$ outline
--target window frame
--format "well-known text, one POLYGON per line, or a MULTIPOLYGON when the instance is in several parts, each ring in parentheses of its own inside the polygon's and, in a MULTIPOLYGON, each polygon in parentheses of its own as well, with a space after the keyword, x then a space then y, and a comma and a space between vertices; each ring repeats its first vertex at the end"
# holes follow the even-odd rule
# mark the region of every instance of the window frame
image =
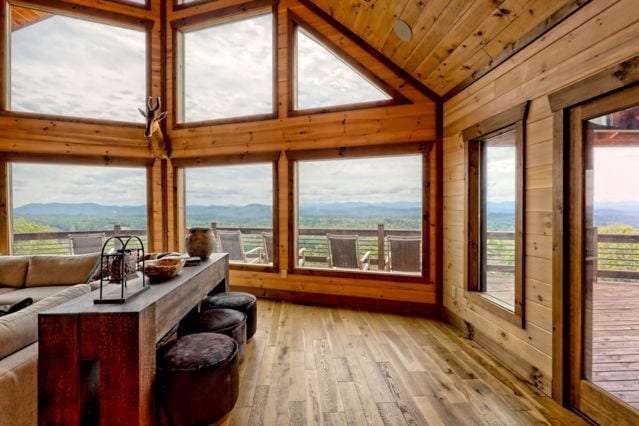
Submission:
POLYGON ((174 173, 177 178, 174 190, 176 194, 175 212, 176 222, 178 229, 176 233, 180 250, 184 252, 184 240, 186 233, 186 183, 184 177, 185 168, 207 167, 236 166, 256 164, 271 164, 272 168, 272 218, 273 250, 273 258, 271 264, 257 264, 229 263, 229 269, 234 270, 269 272, 279 272, 281 262, 278 249, 280 240, 279 236, 278 201, 278 175, 279 153, 262 153, 260 154, 243 154, 202 158, 177 159, 173 161, 174 173))
POLYGON ((287 35, 288 53, 288 74, 287 78, 288 84, 287 115, 293 117, 322 113, 348 111, 371 108, 400 105, 411 103, 402 94, 350 56, 341 48, 332 42, 293 12, 289 10, 288 15, 287 35), (297 31, 299 27, 306 32, 310 37, 336 55, 345 63, 367 79, 375 86, 382 90, 392 98, 386 100, 374 101, 300 109, 296 108, 297 100, 297 31))
MULTIPOLYGON (((184 129, 242 122, 258 122, 278 118, 278 87, 277 80, 278 58, 278 39, 277 34, 278 22, 277 3, 270 0, 255 0, 241 8, 235 7, 229 7, 190 16, 170 22, 172 37, 173 52, 172 57, 174 81, 175 82, 172 94, 174 101, 174 107, 172 113, 173 129, 184 129), (185 65, 184 36, 185 32, 194 31, 236 21, 250 19, 256 16, 270 14, 272 19, 272 111, 268 113, 229 117, 188 122, 184 122, 179 119, 184 115, 185 93, 185 79, 184 75, 185 65)), ((195 6, 201 2, 195 2, 183 6, 187 8, 195 6)))
MULTIPOLYGON (((145 36, 145 79, 146 95, 152 91, 151 71, 152 67, 151 48, 151 31, 155 22, 151 19, 127 15, 116 12, 107 12, 97 9, 76 5, 71 9, 60 7, 41 2, 30 4, 14 0, 7 0, 5 7, 5 19, 10 20, 11 7, 19 7, 47 12, 53 14, 97 23, 144 32, 145 36)), ((5 38, 7 57, 4 65, 6 69, 5 73, 6 77, 3 86, 0 90, 0 115, 8 115, 17 117, 50 119, 64 122, 118 125, 134 127, 144 126, 137 121, 127 121, 112 119, 84 117, 22 111, 15 111, 10 108, 11 76, 10 52, 11 46, 10 28, 9 33, 5 38)), ((113 2, 143 9, 149 9, 149 1, 147 0, 145 5, 141 5, 127 2, 121 2, 116 0, 113 2)))
MULTIPOLYGON (((7 243, 4 253, 12 255, 14 242, 13 235, 13 177, 11 171, 13 163, 30 163, 48 165, 86 166, 139 168, 145 170, 146 188, 144 201, 146 206, 146 219, 147 251, 155 244, 153 240, 153 221, 150 194, 151 181, 150 177, 152 165, 147 159, 112 158, 104 159, 97 161, 95 157, 83 156, 65 157, 61 160, 45 154, 4 153, 0 155, 0 200, 3 199, 7 208, 0 211, 0 222, 6 225, 6 236, 0 244, 0 252, 2 252, 2 243, 7 243)), ((0 229, 0 239, 3 233, 0 229)))
POLYGON ((432 241, 435 216, 431 199, 434 195, 431 190, 432 173, 435 143, 431 142, 405 143, 387 145, 331 148, 312 150, 291 151, 287 153, 288 162, 289 190, 289 209, 288 213, 289 221, 288 244, 289 248, 288 271, 292 273, 302 275, 351 278, 410 283, 433 284, 432 272, 434 272, 433 262, 435 245, 432 241), (422 176, 421 180, 422 188, 422 216, 421 227, 422 241, 421 245, 422 257, 421 274, 407 275, 395 273, 364 271, 350 271, 334 270, 327 268, 307 268, 298 266, 298 236, 299 222, 298 218, 299 204, 298 198, 299 188, 297 166, 300 161, 331 160, 407 155, 422 155, 422 176))
POLYGON ((525 123, 529 102, 525 102, 463 130, 462 135, 466 151, 467 177, 466 202, 467 222, 465 274, 466 278, 466 294, 471 301, 499 317, 525 329, 525 234, 524 230, 525 212, 525 123), (485 271, 485 263, 483 259, 485 255, 485 240, 482 236, 485 227, 484 222, 483 187, 485 168, 485 160, 482 154, 484 144, 486 140, 514 130, 515 132, 515 154, 516 160, 515 193, 515 251, 514 310, 485 292, 483 278, 485 271))

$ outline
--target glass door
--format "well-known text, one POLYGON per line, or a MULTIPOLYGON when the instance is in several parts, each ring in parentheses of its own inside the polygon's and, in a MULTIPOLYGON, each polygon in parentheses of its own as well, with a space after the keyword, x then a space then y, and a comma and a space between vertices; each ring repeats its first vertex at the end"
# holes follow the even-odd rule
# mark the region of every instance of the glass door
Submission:
POLYGON ((634 424, 639 423, 639 105, 639 96, 625 91, 575 108, 571 111, 570 224, 570 293, 570 397, 572 405, 599 423, 634 424))

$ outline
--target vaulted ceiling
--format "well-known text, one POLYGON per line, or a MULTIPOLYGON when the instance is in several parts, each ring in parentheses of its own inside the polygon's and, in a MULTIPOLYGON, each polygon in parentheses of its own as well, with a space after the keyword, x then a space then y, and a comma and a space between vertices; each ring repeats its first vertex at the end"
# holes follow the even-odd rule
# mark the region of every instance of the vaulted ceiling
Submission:
MULTIPOLYGON (((346 0, 299 0, 309 7, 335 23, 346 33, 359 39, 405 71, 433 92, 446 99, 458 92, 507 59, 588 2, 588 0, 346 0), (410 40, 404 41, 392 30, 398 18, 408 24, 412 32, 410 40)), ((50 14, 23 9, 24 12, 12 14, 12 30, 46 18, 50 14)))
POLYGON ((306 4, 320 9, 437 94, 446 99, 489 71, 585 4, 587 0, 358 0, 301 0, 306 4), (408 41, 403 41, 394 33, 393 28, 396 18, 405 21, 412 30, 412 38, 408 41))

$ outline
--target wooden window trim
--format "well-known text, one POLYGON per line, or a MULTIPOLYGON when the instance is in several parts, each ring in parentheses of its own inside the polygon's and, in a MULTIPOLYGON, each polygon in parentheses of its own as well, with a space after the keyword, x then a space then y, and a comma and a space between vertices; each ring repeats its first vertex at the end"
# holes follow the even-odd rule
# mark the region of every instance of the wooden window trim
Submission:
MULTIPOLYGON (((147 92, 150 92, 152 86, 150 69, 152 69, 151 46, 152 35, 151 31, 154 25, 154 19, 98 9, 87 6, 66 3, 58 0, 34 0, 28 3, 23 1, 9 0, 0 7, 0 29, 5 36, 0 36, 0 52, 10 52, 10 28, 9 19, 11 6, 44 11, 56 15, 74 18, 86 21, 144 32, 146 40, 145 44, 146 54, 145 62, 146 70, 145 80, 147 92)), ((4 83, 0 89, 0 116, 8 116, 20 118, 29 118, 48 119, 65 122, 128 126, 143 128, 145 126, 132 121, 74 116, 65 116, 47 113, 37 113, 11 110, 9 101, 10 95, 10 89, 9 85, 11 73, 10 55, 6 54, 0 61, 0 74, 4 83)), ((136 9, 145 9, 145 14, 150 11, 138 4, 136 9)), ((125 6, 135 6, 127 2, 125 6)))
POLYGON ((639 55, 614 65, 553 93, 547 97, 553 114, 553 216, 552 224, 553 234, 553 259, 552 317, 553 332, 552 355, 553 362, 552 373, 552 398, 563 405, 569 405, 569 374, 570 369, 569 332, 569 314, 568 303, 570 288, 569 263, 568 259, 569 249, 569 225, 567 212, 569 207, 568 192, 570 185, 569 173, 570 109, 588 100, 639 84, 639 55))
POLYGON ((524 231, 525 213, 525 123, 529 102, 524 102, 463 130, 462 135, 466 148, 467 172, 467 234, 465 271, 466 279, 466 294, 470 301, 502 319, 525 328, 525 235, 524 231), (481 175, 485 168, 481 164, 481 142, 489 138, 511 131, 515 131, 516 164, 515 235, 515 305, 513 311, 488 294, 483 293, 481 279, 484 262, 480 259, 482 248, 480 212, 486 209, 481 205, 482 199, 479 189, 483 179, 481 175))
MULTIPOLYGON (((249 2, 192 15, 171 21, 173 52, 172 58, 174 87, 173 92, 174 105, 172 113, 174 130, 244 122, 266 121, 278 118, 278 87, 277 83, 278 57, 278 18, 277 3, 270 0, 255 0, 249 2), (228 117, 188 122, 183 122, 178 119, 184 115, 184 71, 185 67, 184 58, 184 32, 211 27, 226 23, 250 18, 270 13, 272 20, 272 54, 273 58, 272 65, 272 111, 267 113, 228 117)), ((187 4, 187 8, 202 3, 187 4)))
POLYGON ((179 159, 173 162, 174 172, 178 179, 179 185, 176 189, 176 200, 180 200, 179 210, 176 215, 176 221, 177 227, 176 234, 178 241, 184 241, 186 225, 186 209, 185 202, 184 169, 189 168, 257 164, 272 164, 272 212, 273 258, 271 265, 248 264, 229 264, 230 269, 246 271, 275 273, 279 271, 280 265, 279 250, 275 249, 279 247, 278 190, 278 171, 279 153, 261 153, 246 155, 242 154, 227 156, 216 156, 200 158, 179 159))
MULTIPOLYGON (((637 410, 611 397, 609 403, 616 405, 614 417, 606 410, 607 402, 602 400, 601 395, 605 390, 584 378, 589 367, 583 352, 592 352, 588 342, 590 331, 585 323, 587 312, 592 310, 592 294, 588 294, 586 283, 588 272, 586 249, 588 240, 587 215, 588 206, 586 170, 591 167, 588 163, 585 121, 610 113, 637 106, 639 97, 639 85, 633 84, 628 86, 622 91, 613 91, 603 96, 598 96, 556 113, 560 115, 567 114, 561 122, 568 125, 567 132, 562 135, 569 137, 569 142, 562 154, 566 156, 566 175, 560 185, 569 185, 569 189, 564 195, 568 205, 564 213, 564 225, 567 232, 562 236, 563 248, 561 271, 565 274, 565 287, 560 286, 563 291, 561 308, 566 322, 563 329, 566 347, 560 359, 565 368, 560 376, 563 381, 562 389, 552 390, 559 396, 563 395, 563 401, 579 410, 584 411, 596 421, 602 423, 609 423, 624 419, 636 419, 637 410)), ((583 93, 592 93, 582 86, 583 93)))
POLYGON ((393 282, 406 283, 434 284, 430 280, 430 270, 431 258, 436 254, 430 249, 436 245, 432 243, 430 230, 435 216, 430 214, 431 198, 435 195, 431 190, 431 170, 435 144, 430 141, 420 143, 404 143, 388 145, 380 145, 330 148, 324 149, 291 151, 287 152, 288 164, 289 186, 289 238, 288 245, 289 249, 288 268, 289 273, 311 276, 341 277, 364 280, 366 279, 393 282), (298 242, 298 180, 297 165, 299 161, 311 160, 357 158, 366 157, 380 157, 394 155, 409 155, 418 154, 422 155, 422 271, 420 275, 404 275, 400 274, 352 271, 340 271, 318 268, 300 268, 297 264, 298 242))
POLYGON ((401 105, 411 103, 401 93, 351 57, 341 48, 333 43, 326 37, 289 9, 287 13, 288 19, 287 30, 289 59, 288 64, 288 95, 287 116, 292 117, 314 114, 355 110, 389 106, 401 105), (392 99, 348 104, 300 109, 296 109, 297 83, 297 32, 298 26, 335 54, 350 67, 358 72, 374 85, 382 90, 392 99))

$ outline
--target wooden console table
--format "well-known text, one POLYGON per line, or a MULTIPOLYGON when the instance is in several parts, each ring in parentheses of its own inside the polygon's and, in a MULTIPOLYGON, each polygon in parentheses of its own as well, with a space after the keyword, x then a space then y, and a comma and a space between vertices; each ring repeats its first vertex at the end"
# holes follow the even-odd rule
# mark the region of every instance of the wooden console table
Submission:
POLYGON ((154 391, 153 387, 156 374, 156 344, 193 308, 209 293, 228 290, 228 254, 213 254, 210 259, 197 266, 185 267, 178 276, 162 283, 152 284, 150 290, 144 292, 124 304, 94 304, 95 293, 85 295, 40 313, 39 318, 39 354, 38 363, 39 425, 83 425, 90 424, 113 425, 150 425, 155 423, 154 391))

